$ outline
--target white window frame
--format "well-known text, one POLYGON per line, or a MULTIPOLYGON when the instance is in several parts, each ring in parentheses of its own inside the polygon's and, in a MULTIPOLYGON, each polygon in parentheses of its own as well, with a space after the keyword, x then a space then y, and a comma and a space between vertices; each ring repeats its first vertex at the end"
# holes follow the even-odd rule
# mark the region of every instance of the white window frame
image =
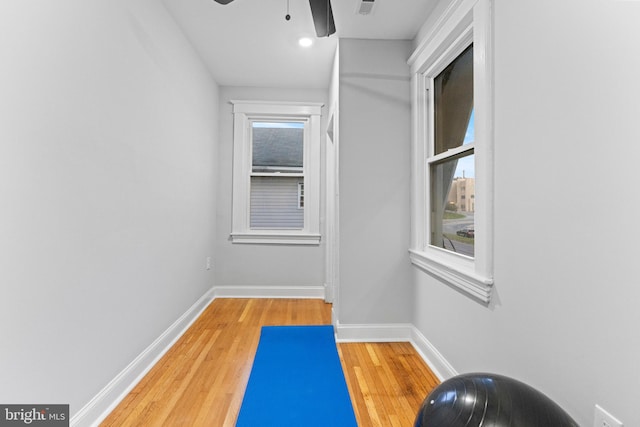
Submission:
POLYGON ((409 254, 412 263, 449 285, 483 304, 490 304, 493 287, 493 103, 492 0, 454 0, 431 30, 425 37, 409 60, 412 77, 412 238, 409 254), (474 151, 476 184, 475 191, 475 226, 477 233, 475 237, 475 254, 472 258, 431 245, 429 240, 431 223, 429 218, 430 206, 430 177, 427 159, 432 156, 433 144, 432 101, 427 91, 432 80, 472 42, 474 53, 474 91, 475 137, 474 151))
POLYGON ((321 103, 277 102, 232 100, 234 119, 233 182, 232 222, 231 241, 235 243, 258 244, 316 245, 320 243, 320 134, 321 103), (300 229, 251 229, 250 224, 250 200, 252 133, 251 125, 255 121, 273 121, 304 122, 303 161, 303 177, 305 188, 304 228, 300 229))

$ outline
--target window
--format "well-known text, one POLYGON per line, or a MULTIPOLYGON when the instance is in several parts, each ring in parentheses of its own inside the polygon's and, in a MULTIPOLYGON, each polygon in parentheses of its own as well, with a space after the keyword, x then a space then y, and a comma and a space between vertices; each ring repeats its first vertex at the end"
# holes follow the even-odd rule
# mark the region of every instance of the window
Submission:
POLYGON ((454 2, 419 46, 410 59, 414 94, 412 107, 414 120, 412 178, 412 237, 410 257, 414 264, 482 303, 489 304, 493 285, 492 270, 492 203, 493 161, 492 157, 493 129, 491 16, 492 0, 462 0, 454 2))
POLYGON ((304 163, 303 159, 304 135, 304 123, 295 121, 278 122, 268 121, 251 121, 251 160, 252 166, 250 174, 250 229, 293 229, 300 230, 304 228, 304 219, 303 210, 299 210, 299 187, 304 181, 304 163))
POLYGON ((237 243, 316 244, 320 241, 319 227, 320 123, 321 104, 273 103, 246 101, 231 101, 234 105, 234 152, 232 242, 237 243))

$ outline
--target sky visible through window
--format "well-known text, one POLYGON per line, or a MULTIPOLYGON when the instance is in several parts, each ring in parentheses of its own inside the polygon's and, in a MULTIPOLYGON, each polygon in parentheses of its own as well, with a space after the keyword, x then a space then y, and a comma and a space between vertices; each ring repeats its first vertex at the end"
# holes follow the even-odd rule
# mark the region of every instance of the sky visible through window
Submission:
MULTIPOLYGON (((457 165, 455 173, 455 177, 475 178, 475 170, 474 157, 475 156, 472 155, 459 159, 457 165)), ((474 142, 475 138, 474 113, 474 109, 472 111, 467 129, 463 143, 463 145, 469 143, 474 142)))
POLYGON ((304 128, 304 122, 253 122, 252 125, 255 128, 296 128, 300 129, 304 128))

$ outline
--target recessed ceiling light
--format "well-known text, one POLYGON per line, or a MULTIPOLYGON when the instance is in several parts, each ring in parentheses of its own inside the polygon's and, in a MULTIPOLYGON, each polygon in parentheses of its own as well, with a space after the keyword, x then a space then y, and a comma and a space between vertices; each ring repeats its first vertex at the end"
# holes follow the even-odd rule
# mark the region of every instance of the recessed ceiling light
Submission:
POLYGON ((311 38, 307 37, 303 37, 298 40, 299 45, 303 47, 309 47, 313 44, 313 40, 311 38))

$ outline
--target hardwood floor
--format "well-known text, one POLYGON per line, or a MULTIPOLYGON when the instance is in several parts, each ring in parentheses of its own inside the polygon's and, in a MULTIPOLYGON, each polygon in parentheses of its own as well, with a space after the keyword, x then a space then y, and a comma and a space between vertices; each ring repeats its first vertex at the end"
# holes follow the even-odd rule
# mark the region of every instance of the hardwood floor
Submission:
POLYGON ((426 396, 439 382, 410 343, 339 343, 338 347, 351 397, 359 426, 409 427, 413 426, 418 409, 426 396))
MULTIPOLYGON (((331 324, 331 306, 320 300, 294 299, 216 299, 190 328, 104 421, 100 426, 230 426, 234 426, 248 379, 259 338, 261 325, 300 325, 331 324)), ((439 382, 409 343, 340 343, 338 348, 359 427, 378 426, 411 426, 423 398, 439 382)))

